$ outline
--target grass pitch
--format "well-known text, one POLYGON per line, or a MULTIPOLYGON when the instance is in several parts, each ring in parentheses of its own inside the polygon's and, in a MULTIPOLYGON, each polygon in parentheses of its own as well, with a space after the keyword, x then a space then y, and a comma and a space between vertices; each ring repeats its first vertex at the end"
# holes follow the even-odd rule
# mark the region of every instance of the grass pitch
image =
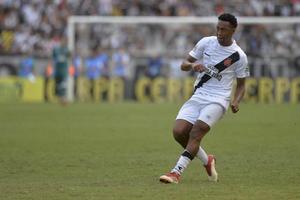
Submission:
POLYGON ((132 200, 136 199, 143 200, 165 199, 184 200, 200 199, 233 200, 275 200, 300 199, 300 105, 275 105, 243 104, 239 113, 235 115, 228 112, 224 118, 218 123, 204 139, 203 145, 207 152, 216 154, 217 160, 217 168, 221 182, 215 183, 208 182, 204 169, 199 160, 195 159, 183 175, 181 183, 177 185, 166 185, 158 182, 159 176, 172 168, 183 150, 173 140, 171 132, 173 121, 181 105, 177 104, 145 104, 124 103, 120 104, 76 104, 65 107, 53 104, 0 104, 0 200, 72 200, 76 199, 81 200, 132 200))

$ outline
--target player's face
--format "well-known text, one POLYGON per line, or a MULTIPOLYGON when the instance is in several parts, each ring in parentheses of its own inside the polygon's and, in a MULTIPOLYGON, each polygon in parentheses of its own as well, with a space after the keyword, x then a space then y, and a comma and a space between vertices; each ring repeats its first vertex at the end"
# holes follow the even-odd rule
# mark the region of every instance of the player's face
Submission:
POLYGON ((232 36, 235 30, 235 29, 229 22, 225 21, 223 21, 219 20, 216 29, 217 27, 217 38, 219 43, 224 46, 230 45, 231 43, 232 36))

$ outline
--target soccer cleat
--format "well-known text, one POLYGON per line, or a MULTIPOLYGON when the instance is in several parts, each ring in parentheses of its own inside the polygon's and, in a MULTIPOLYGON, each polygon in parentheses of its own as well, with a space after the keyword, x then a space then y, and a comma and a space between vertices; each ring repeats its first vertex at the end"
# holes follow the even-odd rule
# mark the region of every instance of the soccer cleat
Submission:
POLYGON ((214 156, 212 155, 208 155, 208 161, 207 165, 204 165, 205 168, 208 175, 208 177, 209 181, 217 182, 218 180, 218 175, 215 168, 216 160, 214 156))
POLYGON ((171 173, 168 173, 164 175, 160 176, 159 180, 161 181, 159 182, 166 183, 175 183, 175 184, 179 183, 180 177, 180 175, 174 172, 169 172, 171 173))

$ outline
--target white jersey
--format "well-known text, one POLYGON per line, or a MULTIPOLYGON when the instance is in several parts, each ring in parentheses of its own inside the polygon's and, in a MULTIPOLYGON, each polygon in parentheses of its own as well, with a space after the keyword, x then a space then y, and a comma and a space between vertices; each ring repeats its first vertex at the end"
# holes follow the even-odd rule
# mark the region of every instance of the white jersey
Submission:
POLYGON ((233 41, 232 45, 228 46, 221 46, 218 41, 216 36, 209 37, 205 37, 200 40, 189 54, 191 56, 198 60, 208 69, 205 72, 199 73, 196 80, 194 84, 195 88, 195 92, 193 96, 195 99, 199 95, 205 95, 207 100, 214 101, 219 103, 227 109, 230 99, 232 88, 233 82, 235 78, 243 78, 249 76, 249 71, 247 57, 241 48, 233 41))

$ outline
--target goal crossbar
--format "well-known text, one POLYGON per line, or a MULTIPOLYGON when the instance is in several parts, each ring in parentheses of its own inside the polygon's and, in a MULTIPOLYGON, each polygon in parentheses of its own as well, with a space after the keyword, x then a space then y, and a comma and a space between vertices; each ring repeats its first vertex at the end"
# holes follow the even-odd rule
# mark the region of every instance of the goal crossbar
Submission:
MULTIPOLYGON (((104 16, 70 16, 68 19, 68 25, 67 29, 68 39, 68 48, 72 51, 74 50, 75 42, 75 24, 80 23, 92 24, 93 23, 101 23, 122 24, 213 24, 217 22, 217 17, 210 16, 208 17, 173 17, 143 16, 125 16, 127 17, 120 16, 116 17, 104 16)), ((295 24, 300 23, 300 17, 238 17, 238 23, 241 24, 295 24)))

